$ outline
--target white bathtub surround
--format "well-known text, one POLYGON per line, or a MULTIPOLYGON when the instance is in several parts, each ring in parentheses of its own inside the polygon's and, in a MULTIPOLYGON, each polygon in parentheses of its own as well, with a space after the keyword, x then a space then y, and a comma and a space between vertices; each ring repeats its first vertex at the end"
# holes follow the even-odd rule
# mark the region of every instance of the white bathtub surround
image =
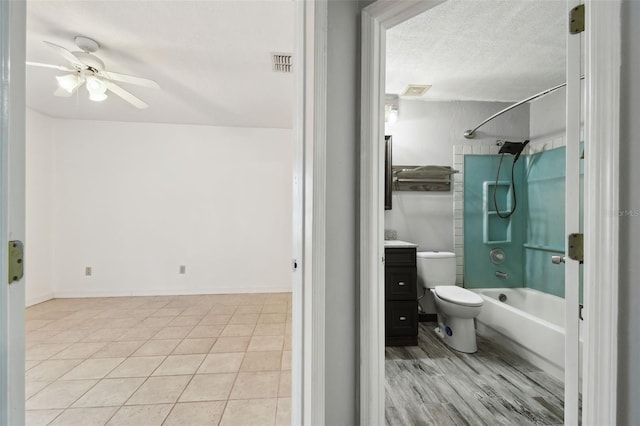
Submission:
MULTIPOLYGON (((484 298, 485 302, 482 310, 476 321, 477 332, 481 335, 496 341, 522 357, 560 380, 564 380, 564 357, 565 337, 564 320, 565 304, 564 299, 559 297, 528 288, 500 288, 496 289, 481 289, 473 290, 484 298), (500 301, 500 295, 506 296, 506 301, 500 301)), ((582 353, 582 337, 580 343, 580 349, 582 353)))

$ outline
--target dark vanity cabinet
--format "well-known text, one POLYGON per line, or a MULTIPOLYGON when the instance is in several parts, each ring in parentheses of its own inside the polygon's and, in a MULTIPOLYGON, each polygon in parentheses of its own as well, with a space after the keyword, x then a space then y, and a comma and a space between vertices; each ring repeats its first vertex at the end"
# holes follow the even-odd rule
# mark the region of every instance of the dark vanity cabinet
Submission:
POLYGON ((385 320, 386 346, 417 346, 418 323, 417 290, 416 248, 385 248, 385 320))

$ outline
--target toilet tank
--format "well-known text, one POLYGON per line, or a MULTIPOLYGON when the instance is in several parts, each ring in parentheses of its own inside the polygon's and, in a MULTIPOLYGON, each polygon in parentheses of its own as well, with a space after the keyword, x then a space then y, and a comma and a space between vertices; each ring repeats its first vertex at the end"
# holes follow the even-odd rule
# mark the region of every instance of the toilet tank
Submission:
POLYGON ((419 284, 424 288, 433 288, 436 286, 451 285, 455 285, 456 277, 456 259, 455 254, 451 252, 430 251, 428 252, 417 252, 416 256, 418 280, 419 284))

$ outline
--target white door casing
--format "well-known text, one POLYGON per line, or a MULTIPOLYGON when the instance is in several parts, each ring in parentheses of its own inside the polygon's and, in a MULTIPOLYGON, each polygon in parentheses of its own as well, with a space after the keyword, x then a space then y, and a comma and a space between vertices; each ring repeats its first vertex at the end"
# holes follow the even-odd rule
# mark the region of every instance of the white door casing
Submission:
POLYGON ((24 316, 25 301, 24 278, 8 286, 7 248, 10 240, 24 240, 25 230, 25 63, 26 41, 26 2, 22 0, 0 2, 0 162, 0 343, 0 425, 17 425, 24 424, 24 373, 25 369, 24 316))
POLYGON ((586 0, 586 12, 585 49, 586 55, 585 86, 586 98, 584 207, 585 219, 584 310, 584 351, 583 356, 582 425, 615 425, 617 405, 618 315, 619 186, 620 76, 621 54, 621 0, 602 1, 586 0))
POLYGON ((294 71, 296 75, 296 92, 294 124, 294 253, 298 266, 298 272, 294 273, 293 288, 293 323, 292 384, 292 425, 324 425, 325 403, 325 359, 324 355, 325 329, 325 206, 326 158, 326 78, 327 0, 296 1, 296 44, 294 56, 294 71), (296 233, 301 233, 301 238, 295 237, 296 233))
POLYGON ((384 344, 385 340, 384 319, 384 267, 383 263, 384 207, 383 185, 384 171, 384 115, 386 30, 443 2, 445 0, 397 1, 380 0, 363 9, 362 14, 361 104, 360 187, 360 259, 359 264, 360 278, 359 282, 360 294, 359 305, 360 309, 359 388, 360 417, 359 422, 361 426, 380 425, 385 424, 384 409, 385 404, 384 389, 384 344))

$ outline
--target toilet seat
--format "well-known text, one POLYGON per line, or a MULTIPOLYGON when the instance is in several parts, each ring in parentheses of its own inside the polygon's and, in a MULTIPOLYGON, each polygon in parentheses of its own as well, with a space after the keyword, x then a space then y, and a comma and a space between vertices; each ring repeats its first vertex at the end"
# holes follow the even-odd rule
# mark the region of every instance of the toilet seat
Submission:
POLYGON ((477 307, 483 305, 483 301, 482 297, 475 293, 463 288, 456 286, 436 286, 434 290, 435 294, 440 298, 451 303, 463 306, 477 307))

